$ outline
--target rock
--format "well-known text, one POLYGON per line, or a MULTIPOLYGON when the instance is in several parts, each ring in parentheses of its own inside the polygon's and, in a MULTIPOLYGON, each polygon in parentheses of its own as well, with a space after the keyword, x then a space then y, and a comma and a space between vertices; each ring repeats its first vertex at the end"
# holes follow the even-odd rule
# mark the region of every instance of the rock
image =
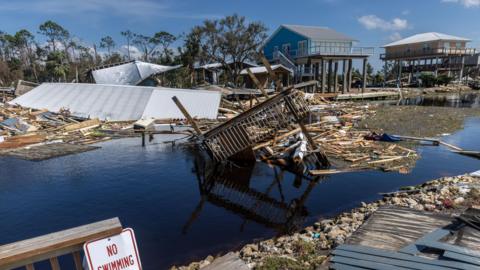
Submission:
POLYGON ((251 245, 248 245, 246 246, 242 249, 240 253, 242 257, 252 257, 254 255, 254 251, 252 250, 251 245))
POLYGON ((204 260, 200 262, 199 267, 200 269, 205 267, 209 265, 211 262, 207 260, 204 260))
POLYGON ((346 234, 345 231, 339 228, 336 228, 332 229, 329 233, 328 231, 327 238, 328 239, 329 239, 333 240, 337 238, 338 236, 342 235, 342 236, 346 234))
POLYGON ((319 222, 315 222, 313 226, 313 227, 315 230, 319 230, 321 227, 321 223, 319 222))
POLYGON ((458 205, 463 203, 465 200, 463 197, 459 197, 453 200, 454 204, 458 205))

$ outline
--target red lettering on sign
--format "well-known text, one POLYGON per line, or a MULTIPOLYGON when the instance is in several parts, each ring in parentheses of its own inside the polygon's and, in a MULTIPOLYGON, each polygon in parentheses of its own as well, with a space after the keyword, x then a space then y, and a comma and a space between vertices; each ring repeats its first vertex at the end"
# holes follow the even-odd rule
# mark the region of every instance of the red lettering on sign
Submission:
POLYGON ((116 245, 117 244, 114 244, 106 247, 107 251, 107 253, 109 257, 117 254, 118 253, 118 249, 116 245))

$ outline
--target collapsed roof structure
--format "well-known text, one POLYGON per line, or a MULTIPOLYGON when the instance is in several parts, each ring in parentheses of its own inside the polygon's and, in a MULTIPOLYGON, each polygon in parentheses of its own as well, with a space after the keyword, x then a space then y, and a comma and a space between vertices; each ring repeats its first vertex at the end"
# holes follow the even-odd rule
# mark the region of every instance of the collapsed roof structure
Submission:
POLYGON ((152 118, 159 119, 184 119, 184 116, 172 100, 173 95, 177 97, 192 116, 197 118, 216 119, 221 98, 221 91, 179 89, 158 87, 128 86, 97 84, 53 83, 45 83, 8 103, 35 109, 46 109, 52 112, 59 112, 63 109, 68 109, 72 115, 87 118, 98 118, 102 120, 123 121, 152 118))
POLYGON ((145 85, 145 82, 150 78, 156 75, 164 73, 168 71, 180 68, 182 65, 172 66, 166 66, 134 60, 134 61, 125 62, 104 66, 97 67, 90 70, 92 76, 95 83, 100 84, 130 85, 145 85))

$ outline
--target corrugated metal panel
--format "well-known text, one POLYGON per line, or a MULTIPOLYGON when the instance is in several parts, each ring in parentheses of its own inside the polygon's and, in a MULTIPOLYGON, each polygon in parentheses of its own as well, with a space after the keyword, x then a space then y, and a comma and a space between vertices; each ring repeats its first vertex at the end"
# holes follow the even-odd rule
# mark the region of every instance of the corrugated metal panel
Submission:
POLYGON ((181 65, 175 66, 166 66, 154 64, 138 61, 134 61, 120 65, 101 69, 93 70, 92 74, 96 83, 99 84, 132 85, 136 85, 142 81, 155 74, 158 74, 181 67, 181 65))
POLYGON ((183 115, 172 100, 172 96, 176 96, 188 111, 192 117, 212 119, 216 119, 221 98, 221 91, 199 90, 176 89, 172 88, 156 88, 151 97, 145 109, 143 116, 143 118, 153 118, 160 119, 175 118, 184 119, 183 115))
POLYGON ((129 120, 137 120, 143 117, 160 119, 175 118, 184 118, 172 100, 172 96, 177 96, 193 117, 215 119, 217 115, 221 97, 221 93, 217 91, 179 89, 112 85, 87 84, 49 83, 45 83, 8 103, 36 109, 46 109, 53 112, 58 112, 62 108, 68 108, 73 115, 81 117, 120 121, 129 120))

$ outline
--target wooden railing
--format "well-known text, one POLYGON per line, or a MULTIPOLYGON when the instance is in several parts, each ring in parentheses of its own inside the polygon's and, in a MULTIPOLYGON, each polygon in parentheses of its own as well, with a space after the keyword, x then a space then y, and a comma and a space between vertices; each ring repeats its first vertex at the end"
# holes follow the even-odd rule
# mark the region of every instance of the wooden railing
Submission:
POLYGON ((75 265, 75 270, 83 270, 82 264, 81 253, 85 242, 110 236, 121 233, 122 227, 119 218, 110 219, 66 230, 37 237, 0 246, 0 270, 7 270, 24 267, 28 270, 35 270, 34 264, 38 262, 50 260, 50 265, 52 270, 61 270, 58 257, 71 254, 75 265))

